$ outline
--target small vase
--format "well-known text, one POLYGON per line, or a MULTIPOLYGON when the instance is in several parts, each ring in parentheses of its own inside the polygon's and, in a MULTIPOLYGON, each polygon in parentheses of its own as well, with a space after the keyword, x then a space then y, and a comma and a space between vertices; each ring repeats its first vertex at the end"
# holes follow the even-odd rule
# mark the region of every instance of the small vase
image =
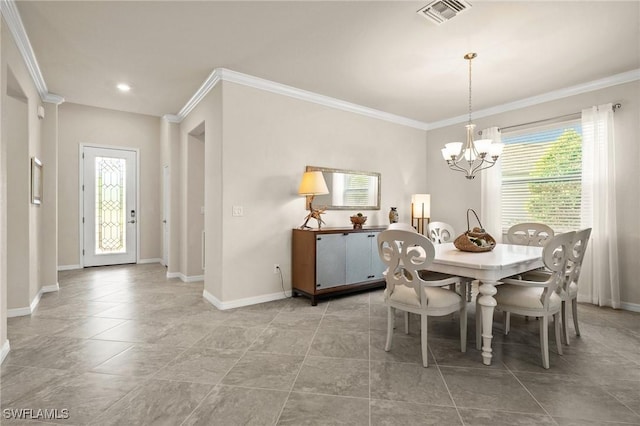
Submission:
POLYGON ((399 216, 397 211, 397 207, 391 207, 389 214, 389 220, 390 224, 397 223, 399 219, 399 216))

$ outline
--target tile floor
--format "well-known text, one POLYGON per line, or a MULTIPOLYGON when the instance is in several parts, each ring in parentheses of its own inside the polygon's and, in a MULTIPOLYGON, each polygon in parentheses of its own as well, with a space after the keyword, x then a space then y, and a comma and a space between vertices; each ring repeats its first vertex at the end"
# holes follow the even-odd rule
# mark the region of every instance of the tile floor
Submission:
POLYGON ((640 314, 580 305, 582 338, 574 338, 562 357, 552 352, 550 370, 541 369, 539 355, 538 322, 513 317, 511 335, 502 337, 499 322, 495 326, 493 366, 482 366, 480 352, 475 349, 473 313, 469 318, 469 352, 459 353, 457 318, 450 316, 429 321, 430 368, 422 368, 417 321, 408 336, 397 331, 391 353, 383 352, 386 322, 381 290, 325 301, 313 308, 305 298, 289 299, 222 312, 202 299, 202 283, 187 283, 165 279, 165 269, 157 264, 98 268, 60 272, 60 292, 45 294, 33 316, 8 319, 11 352, 3 364, 0 386, 3 425, 25 423, 8 419, 9 409, 56 410, 61 418, 68 409, 68 418, 54 421, 58 424, 133 425, 320 425, 324 424, 383 425, 579 425, 640 424, 640 314))

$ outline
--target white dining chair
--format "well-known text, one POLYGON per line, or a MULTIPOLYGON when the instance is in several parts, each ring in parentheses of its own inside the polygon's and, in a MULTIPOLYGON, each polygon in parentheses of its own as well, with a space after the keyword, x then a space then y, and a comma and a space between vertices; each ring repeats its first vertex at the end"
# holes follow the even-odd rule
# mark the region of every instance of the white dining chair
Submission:
MULTIPOLYGON (((548 369, 549 365, 548 334, 549 318, 553 317, 555 329, 556 342, 558 353, 562 356, 560 310, 561 312, 563 286, 565 279, 565 273, 573 245, 575 231, 558 235, 548 241, 543 249, 542 257, 549 274, 529 274, 528 279, 518 278, 511 278, 503 279, 494 298, 497 302, 496 309, 505 312, 540 318, 540 342, 543 368, 548 369)), ((505 336, 509 333, 510 326, 505 320, 504 331, 505 336)), ((476 311, 476 321, 481 320, 481 312, 476 311)))
POLYGON ((453 242, 456 237, 455 231, 451 225, 447 223, 438 221, 434 221, 429 223, 427 228, 428 230, 428 236, 431 241, 435 244, 439 244, 449 242, 453 242))
MULTIPOLYGON (((577 302, 578 286, 581 269, 591 232, 591 228, 587 228, 576 232, 572 244, 572 249, 569 253, 569 257, 565 274, 565 279, 563 285, 563 290, 560 295, 562 299, 562 307, 561 311, 562 319, 562 333, 563 341, 566 345, 570 345, 570 341, 568 333, 567 304, 571 302, 572 316, 576 336, 580 336, 580 331, 578 323, 577 302)), ((550 271, 534 271, 523 274, 523 279, 530 279, 536 275, 540 276, 549 275, 550 271)))
POLYGON ((507 241, 511 244, 534 246, 544 246, 549 239, 553 238, 555 234, 552 228, 547 225, 540 223, 520 223, 510 227, 507 232, 507 241))
MULTIPOLYGON (((456 234, 453 227, 447 223, 439 221, 429 222, 427 229, 428 229, 428 238, 435 244, 439 244, 452 242, 456 239, 456 234)), ((471 302, 472 298, 472 284, 473 280, 465 278, 461 278, 461 284, 459 284, 465 288, 464 292, 467 302, 471 302)))
POLYGON ((461 282, 459 277, 428 271, 427 269, 434 259, 435 249, 432 242, 426 237, 418 233, 405 230, 385 230, 379 234, 377 239, 379 255, 384 264, 388 267, 385 274, 386 284, 384 299, 387 306, 387 337, 384 351, 391 351, 396 309, 421 315, 421 349, 423 366, 428 367, 428 348, 427 344, 428 316, 443 316, 459 311, 461 352, 466 352, 467 317, 466 312, 466 303, 463 297, 454 291, 440 287, 461 282))
POLYGON ((569 346, 568 325, 566 307, 567 302, 571 302, 572 315, 576 336, 580 336, 580 332, 578 324, 577 305, 578 286, 581 269, 591 232, 592 228, 587 228, 576 232, 569 260, 570 268, 568 277, 566 283, 562 306, 563 332, 564 342, 569 346))
MULTIPOLYGON (((510 227, 507 232, 507 241, 511 244, 533 246, 544 246, 549 239, 553 238, 555 234, 552 228, 545 224, 531 222, 529 223, 520 223, 510 227)), ((504 316, 504 321, 508 329, 511 320, 508 311, 504 316)))
POLYGON ((387 229, 390 230, 403 230, 411 232, 417 232, 417 230, 411 225, 407 223, 397 222, 398 223, 393 223, 389 225, 387 229))
MULTIPOLYGON (((407 223, 397 222, 389 225, 387 229, 390 230, 402 230, 415 233, 418 231, 413 225, 407 223)), ((409 312, 404 311, 404 323, 405 333, 409 335, 409 323, 410 321, 409 312)))

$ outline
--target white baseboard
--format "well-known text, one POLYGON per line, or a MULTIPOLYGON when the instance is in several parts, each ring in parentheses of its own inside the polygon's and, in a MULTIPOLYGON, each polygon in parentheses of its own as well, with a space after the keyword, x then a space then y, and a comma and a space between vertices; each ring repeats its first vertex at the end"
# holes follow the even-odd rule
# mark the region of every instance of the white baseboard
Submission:
MULTIPOLYGON (((640 304, 638 304, 627 302, 620 302, 620 309, 635 312, 640 312, 640 304)), ((597 305, 591 301, 589 297, 578 295, 577 301, 580 303, 584 303, 597 305)), ((611 300, 606 300, 603 306, 612 306, 611 300)))
MULTIPOLYGON (((82 269, 82 265, 59 265, 58 267, 58 271, 73 270, 82 269)), ((151 258, 147 259, 141 259, 136 262, 139 264, 160 263, 162 263, 162 259, 158 258, 151 258)))
POLYGON ((59 265, 58 267, 58 271, 60 271, 81 269, 83 268, 79 265, 59 265))
POLYGON ((210 293, 205 289, 204 291, 203 289, 203 297, 210 303, 215 307, 220 310, 224 310, 222 302, 210 293))
POLYGON ((22 307, 24 308, 19 308, 7 309, 7 318, 10 318, 22 316, 26 316, 31 315, 32 311, 30 307, 22 307))
POLYGON ((43 292, 41 288, 40 290, 37 294, 32 301, 30 305, 30 309, 31 313, 36 309, 40 301, 43 292))
POLYGON ((55 292, 59 291, 59 283, 55 283, 54 285, 43 286, 41 290, 42 293, 55 292))
POLYGON ((31 315, 36 308, 39 303, 42 293, 43 293, 41 289, 31 302, 30 306, 26 307, 7 309, 7 317, 9 318, 21 316, 26 316, 31 315))
POLYGON ((204 275, 200 275, 198 276, 191 276, 181 277, 182 281, 187 282, 193 282, 204 281, 205 277, 204 275))
POLYGON ((640 304, 637 304, 625 302, 621 302, 621 308, 625 310, 636 312, 640 312, 640 304))
POLYGON ((8 354, 10 350, 10 344, 8 339, 6 339, 0 350, 0 364, 2 364, 2 363, 8 354))
POLYGON ((158 258, 151 258, 147 259, 140 259, 136 262, 139 264, 159 263, 162 263, 162 259, 158 258))
POLYGON ((59 291, 59 284, 57 283, 53 285, 43 286, 38 293, 31 302, 29 307, 15 308, 7 310, 7 318, 31 315, 38 305, 41 298, 42 294, 50 292, 55 292, 59 291))
POLYGON ((231 309, 241 307, 283 299, 289 297, 291 293, 290 291, 285 293, 280 292, 253 297, 238 299, 232 301, 224 302, 221 301, 214 296, 205 289, 203 292, 203 297, 218 309, 223 310, 231 309))
POLYGON ((187 276, 179 272, 167 272, 166 276, 170 279, 171 278, 178 278, 182 281, 187 283, 192 282, 204 281, 204 275, 194 276, 187 276))

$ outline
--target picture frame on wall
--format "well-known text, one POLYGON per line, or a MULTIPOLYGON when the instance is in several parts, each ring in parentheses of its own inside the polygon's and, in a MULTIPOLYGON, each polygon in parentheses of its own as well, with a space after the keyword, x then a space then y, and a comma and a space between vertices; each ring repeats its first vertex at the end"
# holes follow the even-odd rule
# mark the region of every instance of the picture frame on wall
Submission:
POLYGON ((31 162, 31 200, 32 204, 39 205, 42 203, 43 181, 43 166, 41 161, 36 157, 32 157, 31 162))

